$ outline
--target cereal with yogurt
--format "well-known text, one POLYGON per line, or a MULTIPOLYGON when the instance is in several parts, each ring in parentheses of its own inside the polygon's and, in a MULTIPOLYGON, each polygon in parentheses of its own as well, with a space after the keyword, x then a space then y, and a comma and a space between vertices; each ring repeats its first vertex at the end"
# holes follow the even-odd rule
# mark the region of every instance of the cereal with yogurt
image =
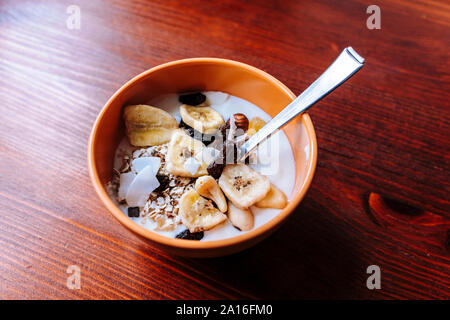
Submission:
POLYGON ((286 194, 292 190, 295 167, 291 149, 284 134, 279 131, 283 156, 290 161, 290 167, 284 164, 275 175, 267 177, 258 170, 258 156, 254 157, 254 163, 237 163, 239 146, 262 127, 268 117, 260 109, 246 101, 220 92, 206 92, 159 97, 148 104, 125 106, 124 115, 127 135, 116 150, 113 180, 108 185, 108 192, 126 214, 132 219, 153 231, 164 235, 183 239, 207 241, 230 237, 253 229, 273 218, 287 203, 286 194))

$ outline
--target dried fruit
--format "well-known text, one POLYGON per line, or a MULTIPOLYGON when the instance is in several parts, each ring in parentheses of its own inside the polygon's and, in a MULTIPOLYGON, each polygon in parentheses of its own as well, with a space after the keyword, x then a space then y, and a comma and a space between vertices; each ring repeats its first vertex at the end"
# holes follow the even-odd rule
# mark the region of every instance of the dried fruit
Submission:
POLYGON ((206 101, 206 96, 203 94, 199 92, 194 93, 181 95, 179 97, 179 102, 189 105, 194 106, 198 105, 206 101))
POLYGON ((253 117, 249 122, 248 130, 247 133, 248 135, 252 135, 254 134, 262 128, 266 123, 264 120, 258 117, 253 117))
POLYGON ((215 140, 215 135, 213 134, 203 134, 200 132, 196 130, 187 124, 182 120, 180 122, 180 127, 191 137, 201 141, 206 145, 207 145, 211 143, 215 140))
POLYGON ((192 232, 196 232, 208 230, 212 228, 226 220, 227 216, 216 208, 213 204, 212 201, 202 197, 195 189, 191 189, 183 194, 179 202, 179 213, 182 223, 192 232))
POLYGON ((176 238, 180 239, 191 240, 200 240, 204 237, 204 233, 203 231, 191 233, 188 229, 185 230, 176 235, 176 238))
POLYGON ((188 125, 181 119, 180 123, 179 124, 180 128, 184 129, 187 134, 193 138, 195 138, 197 132, 199 137, 202 134, 198 132, 190 126, 188 125))
POLYGON ((201 141, 194 139, 189 136, 182 130, 177 130, 173 135, 168 147, 166 158, 166 169, 174 175, 186 177, 198 177, 207 174, 206 167, 207 169, 207 164, 203 163, 198 167, 195 173, 192 173, 185 165, 187 160, 193 157, 205 147, 201 141))
POLYGON ((254 225, 254 218, 253 214, 250 209, 242 209, 238 208, 235 206, 230 202, 229 201, 228 208, 228 217, 231 223, 237 228, 242 231, 247 231, 252 229, 254 225))
POLYGON ((228 164, 224 169, 219 179, 219 184, 222 190, 230 201, 237 207, 243 209, 248 208, 265 197, 270 189, 270 183, 267 178, 245 164, 228 164))
POLYGON ((128 207, 127 212, 128 212, 128 216, 131 217, 136 217, 136 218, 140 216, 140 212, 139 207, 128 207))
POLYGON ((284 193, 272 184, 271 185, 270 189, 265 198, 264 198, 256 203, 255 206, 261 208, 267 208, 282 209, 286 206, 287 202, 287 199, 284 193))
POLYGON ((162 109, 147 105, 131 105, 126 107, 123 114, 126 126, 126 132, 131 144, 135 146, 152 146, 167 143, 170 139, 172 134, 178 127, 178 123, 174 117, 162 109))
POLYGON ((215 134, 218 129, 224 122, 223 117, 214 109, 210 107, 192 106, 184 104, 180 106, 180 114, 183 122, 203 134, 215 134))
POLYGON ((155 192, 159 192, 165 190, 168 186, 170 182, 170 177, 167 175, 157 174, 156 177, 160 184, 160 186, 153 191, 155 192))
POLYGON ((227 212, 227 202, 223 193, 216 181, 212 176, 202 176, 197 179, 195 184, 195 188, 200 195, 206 198, 213 200, 217 207, 221 212, 227 212))
POLYGON ((220 157, 221 160, 217 159, 208 165, 207 170, 208 174, 212 176, 213 178, 217 179, 221 176, 222 172, 225 167, 225 164, 223 158, 224 157, 220 157))

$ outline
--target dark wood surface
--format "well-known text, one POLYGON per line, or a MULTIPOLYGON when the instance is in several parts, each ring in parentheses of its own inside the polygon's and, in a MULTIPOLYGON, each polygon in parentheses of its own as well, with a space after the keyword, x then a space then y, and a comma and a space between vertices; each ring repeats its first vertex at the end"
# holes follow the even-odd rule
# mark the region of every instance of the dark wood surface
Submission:
POLYGON ((366 26, 367 1, 148 1, 43 1, 1 0, 0 5, 0 209, 0 298, 126 299, 295 298, 450 299, 450 206, 449 202, 450 162, 450 5, 448 1, 378 1, 381 11, 381 30, 369 30, 366 26), (357 75, 310 111, 317 135, 319 148, 316 174, 309 192, 288 223, 267 240, 243 253, 217 259, 199 260, 169 256, 139 239, 119 224, 99 202, 88 176, 86 154, 88 137, 95 118, 107 99, 127 80, 150 67, 176 59, 201 56, 229 58, 251 64, 272 74, 297 93, 301 92, 327 67, 343 48, 350 45, 366 58, 366 65, 357 75), (81 8, 81 30, 71 30, 66 27, 66 9, 72 3, 81 8), (78 265, 81 269, 81 290, 69 290, 66 286, 68 265, 78 265), (381 266, 381 290, 368 290, 366 268, 370 265, 381 266))

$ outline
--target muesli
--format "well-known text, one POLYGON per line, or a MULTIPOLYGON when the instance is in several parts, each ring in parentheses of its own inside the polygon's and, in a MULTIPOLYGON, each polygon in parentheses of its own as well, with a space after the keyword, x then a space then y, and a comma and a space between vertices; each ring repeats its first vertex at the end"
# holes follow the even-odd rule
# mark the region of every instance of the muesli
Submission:
POLYGON ((110 195, 130 218, 156 232, 172 237, 195 240, 211 240, 229 237, 248 231, 268 221, 287 205, 286 193, 290 194, 295 168, 292 152, 284 134, 278 133, 278 154, 266 153, 265 157, 272 161, 282 153, 285 163, 269 175, 264 175, 258 162, 263 157, 256 154, 244 161, 239 161, 238 147, 267 123, 262 117, 268 118, 260 109, 246 101, 221 92, 198 92, 189 94, 167 96, 147 105, 131 105, 124 108, 123 117, 126 127, 126 138, 117 149, 113 179, 108 186, 110 195))

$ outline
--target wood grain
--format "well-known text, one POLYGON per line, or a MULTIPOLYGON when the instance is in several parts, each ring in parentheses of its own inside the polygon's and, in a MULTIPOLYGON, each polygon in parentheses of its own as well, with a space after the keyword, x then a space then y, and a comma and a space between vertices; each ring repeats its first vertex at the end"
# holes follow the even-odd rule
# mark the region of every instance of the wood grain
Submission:
POLYGON ((450 162, 450 4, 445 1, 379 1, 381 12, 381 30, 366 29, 366 1, 348 1, 142 1, 14 1, 0 2, 0 105, 1 111, 0 142, 0 299, 166 299, 313 298, 393 299, 450 299, 450 206, 449 202, 450 162), (242 253, 217 259, 199 260, 168 256, 139 239, 121 226, 100 203, 88 178, 86 156, 88 136, 96 116, 109 97, 127 80, 150 67, 175 59, 202 56, 223 57, 245 62, 267 71, 298 93, 305 89, 329 64, 343 48, 352 45, 366 60, 366 66, 354 78, 311 110, 319 144, 318 167, 310 190, 288 223, 266 241, 242 253), (382 290, 368 290, 366 268, 371 264, 380 265, 382 273, 382 290), (71 30, 66 27, 66 9, 72 3, 81 8, 81 30, 71 30), (69 290, 66 286, 68 265, 80 265, 82 290, 69 290))

